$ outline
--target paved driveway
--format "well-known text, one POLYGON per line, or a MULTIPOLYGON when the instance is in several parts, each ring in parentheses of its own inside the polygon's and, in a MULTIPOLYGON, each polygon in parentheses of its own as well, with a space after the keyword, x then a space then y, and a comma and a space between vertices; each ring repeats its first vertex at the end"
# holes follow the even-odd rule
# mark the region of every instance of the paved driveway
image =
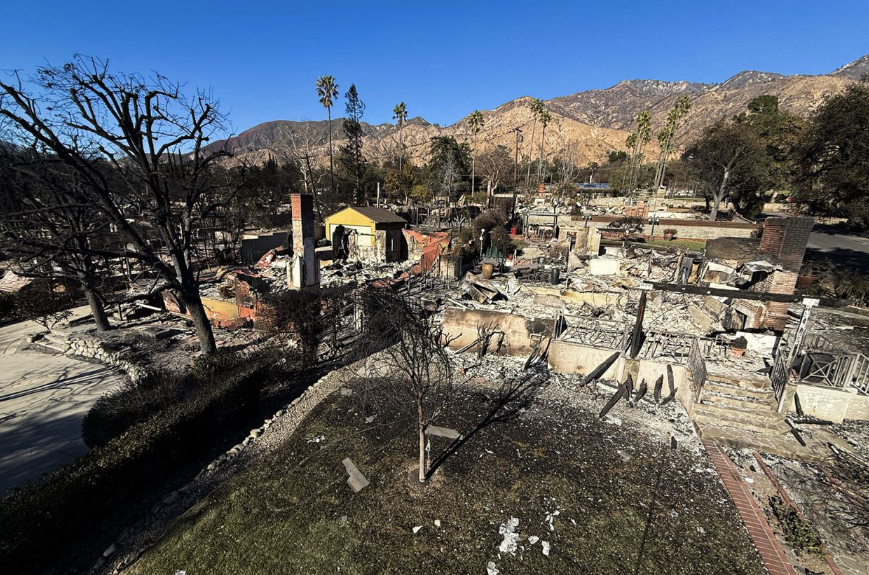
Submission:
POLYGON ((828 226, 816 225, 810 236, 806 254, 807 258, 818 262, 828 259, 834 263, 844 267, 860 270, 864 273, 869 273, 869 238, 839 233, 836 229, 828 226))
POLYGON ((71 461, 89 451, 81 439, 81 421, 88 410, 99 397, 119 384, 122 378, 116 369, 81 361, 64 356, 17 350, 20 338, 39 329, 35 324, 23 322, 0 327, 0 497, 6 495, 9 489, 37 479, 54 468, 71 461))

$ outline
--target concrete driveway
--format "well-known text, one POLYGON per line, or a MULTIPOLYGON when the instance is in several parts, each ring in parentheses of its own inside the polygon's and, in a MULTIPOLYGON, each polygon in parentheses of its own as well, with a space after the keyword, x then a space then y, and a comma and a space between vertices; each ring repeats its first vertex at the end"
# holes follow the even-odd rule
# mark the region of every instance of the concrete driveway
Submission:
POLYGON ((44 474, 87 453, 88 449, 81 439, 81 421, 89 409, 100 396, 116 387, 122 380, 121 374, 113 368, 77 360, 61 355, 52 355, 16 349, 22 337, 41 329, 31 322, 21 322, 0 327, 0 497, 7 495, 9 489, 37 480, 44 474))

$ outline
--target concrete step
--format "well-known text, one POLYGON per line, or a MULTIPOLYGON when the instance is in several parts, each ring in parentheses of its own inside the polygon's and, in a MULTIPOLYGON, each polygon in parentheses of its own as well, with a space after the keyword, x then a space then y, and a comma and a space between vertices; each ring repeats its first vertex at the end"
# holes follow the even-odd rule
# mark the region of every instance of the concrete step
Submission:
POLYGON ((766 433, 757 433, 729 427, 723 427, 710 424, 705 424, 697 427, 698 435, 704 440, 726 445, 736 448, 749 448, 762 453, 771 454, 790 459, 817 460, 823 459, 812 451, 802 446, 792 434, 774 435, 766 433))
POLYGON ((775 412, 763 412, 744 410, 734 408, 700 404, 695 406, 694 413, 694 421, 701 426, 709 425, 732 428, 776 435, 782 435, 790 432, 790 428, 781 415, 775 412))
POLYGON ((761 401, 771 401, 774 396, 773 392, 771 388, 766 389, 750 388, 741 387, 719 382, 707 381, 703 387, 703 393, 704 395, 707 391, 720 394, 743 398, 752 398, 761 401))
POLYGON ((762 390, 770 387, 770 381, 768 377, 758 374, 747 374, 739 376, 717 373, 707 373, 707 383, 715 382, 746 389, 758 389, 762 390))
POLYGON ((774 411, 776 406, 771 400, 764 400, 721 394, 707 390, 704 391, 701 396, 701 404, 710 404, 734 407, 747 410, 770 411, 774 411))

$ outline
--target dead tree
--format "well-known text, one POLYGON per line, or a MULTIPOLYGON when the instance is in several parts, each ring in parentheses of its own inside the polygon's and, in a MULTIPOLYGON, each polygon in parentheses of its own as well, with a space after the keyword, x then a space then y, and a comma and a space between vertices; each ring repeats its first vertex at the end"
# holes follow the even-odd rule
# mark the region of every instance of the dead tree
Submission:
MULTIPOLYGON (((433 317, 422 305, 386 288, 372 288, 363 291, 363 329, 357 341, 357 354, 368 359, 363 367, 365 386, 380 388, 378 395, 398 410, 412 408, 418 436, 418 478, 421 483, 426 480, 425 459, 426 431, 448 407, 453 389, 454 362, 446 347, 442 330, 433 317)), ((367 396, 370 390, 365 390, 367 396)))
POLYGON ((122 239, 119 249, 108 246, 69 246, 70 251, 93 257, 121 260, 128 257, 146 267, 180 297, 195 326, 202 353, 213 353, 217 346, 200 296, 196 265, 197 236, 204 222, 231 199, 240 184, 216 163, 229 152, 208 145, 211 140, 223 133, 224 118, 215 99, 201 91, 187 98, 178 86, 159 74, 149 78, 110 71, 106 60, 76 56, 70 64, 42 67, 27 88, 16 75, 7 83, 0 80, 0 136, 12 144, 33 149, 74 174, 91 208, 112 225, 112 231, 122 239))
POLYGON ((103 287, 107 272, 104 259, 94 257, 86 251, 106 236, 107 221, 92 209, 86 196, 82 194, 75 175, 62 164, 43 157, 32 150, 22 150, 3 146, 0 150, 0 185, 5 191, 4 200, 0 206, 0 231, 3 251, 13 259, 14 272, 26 277, 70 280, 79 284, 90 307, 97 329, 102 332, 110 328, 105 308, 103 287))

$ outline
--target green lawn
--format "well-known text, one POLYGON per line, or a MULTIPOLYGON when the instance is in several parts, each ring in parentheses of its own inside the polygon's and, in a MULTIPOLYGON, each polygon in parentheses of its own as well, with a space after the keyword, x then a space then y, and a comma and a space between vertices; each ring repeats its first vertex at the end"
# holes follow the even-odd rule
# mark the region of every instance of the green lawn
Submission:
MULTIPOLYGON (((640 425, 603 423, 589 410, 552 400, 546 391, 516 420, 484 427, 441 467, 429 487, 419 488, 406 479, 414 464, 415 436, 411 419, 381 413, 368 425, 360 413, 360 392, 350 396, 335 394, 317 408, 289 440, 269 458, 234 477, 178 519, 162 540, 131 568, 132 573, 172 574, 183 569, 188 575, 296 573, 402 574, 429 573, 484 573, 490 560, 502 573, 631 573, 636 561, 658 470, 664 470, 640 573, 764 573, 760 561, 717 477, 708 473, 709 464, 680 451, 659 466, 667 443, 649 441, 640 425), (513 517, 519 518, 520 543, 515 555, 499 553, 499 526, 513 517), (357 495, 348 487, 342 461, 349 456, 372 483, 357 495), (542 553, 542 540, 552 545, 548 557, 542 553), (308 442, 321 433, 325 441, 308 442)), ((468 432, 492 409, 491 391, 463 389, 453 410, 440 424, 468 432)), ((447 439, 434 440, 434 452, 444 448, 447 439)))

